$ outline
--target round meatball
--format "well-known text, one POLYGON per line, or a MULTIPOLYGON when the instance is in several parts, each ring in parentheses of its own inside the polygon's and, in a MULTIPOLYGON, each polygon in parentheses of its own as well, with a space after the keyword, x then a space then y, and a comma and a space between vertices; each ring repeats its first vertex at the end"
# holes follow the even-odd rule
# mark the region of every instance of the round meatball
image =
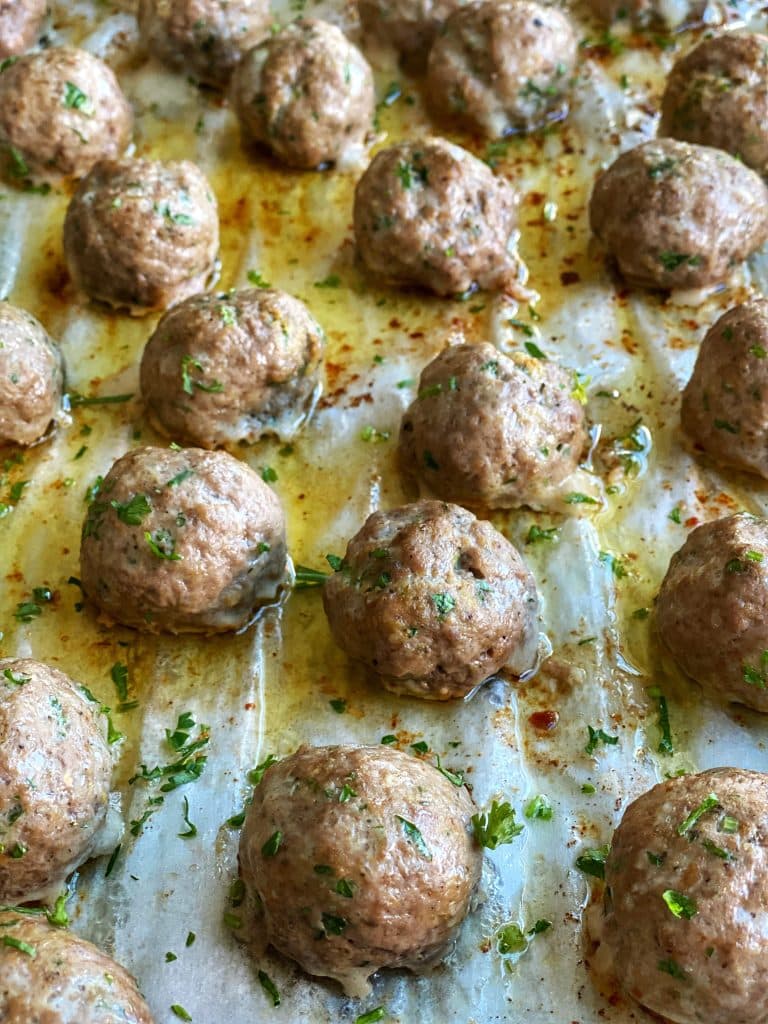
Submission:
POLYGON ((270 31, 271 17, 268 0, 139 0, 138 19, 141 38, 146 48, 164 63, 211 85, 224 86, 245 53, 263 39, 270 31))
POLYGON ((53 180, 68 176, 83 177, 98 160, 122 156, 131 139, 134 116, 113 72, 103 61, 82 49, 65 45, 25 56, 8 65, 0 75, 0 147, 5 155, 6 172, 11 178, 53 180))
POLYGON ((439 138, 429 138, 422 142, 404 142, 379 151, 356 186, 354 204, 354 232, 359 253, 368 270, 383 280, 396 284, 417 285, 447 296, 468 292, 476 288, 517 291, 527 271, 516 253, 518 196, 504 179, 495 177, 489 167, 460 147, 439 138))
POLYGON ((768 912, 768 861, 764 852, 768 830, 768 775, 725 767, 697 774, 673 778, 656 786, 629 805, 614 835, 605 867, 606 890, 602 942, 612 957, 613 968, 623 988, 643 1006, 678 1024, 758 1024, 768 1019, 768 993, 763 976, 768 940, 763 923, 768 912))
POLYGON ((0 667, 0 904, 14 904, 36 899, 55 899, 70 873, 97 851, 107 814, 112 763, 99 703, 93 703, 67 675, 54 668, 30 659, 2 659, 0 667))
POLYGON ((241 874, 249 894, 260 901, 264 932, 274 948, 297 961, 308 973, 338 979, 349 995, 363 997, 370 991, 369 976, 382 967, 419 969, 439 961, 469 910, 470 901, 481 874, 482 854, 472 836, 470 820, 475 807, 466 787, 453 784, 433 766, 408 754, 380 746, 304 747, 266 771, 247 814, 239 850, 241 874))
POLYGON ((675 65, 668 79, 662 102, 659 134, 718 148, 729 152, 763 175, 768 174, 768 67, 765 56, 768 51, 768 36, 750 32, 727 32, 703 41, 675 65))
POLYGON ((489 343, 452 345, 439 354, 422 372, 417 397, 404 414, 400 432, 399 453, 402 470, 420 480, 438 497, 465 505, 492 508, 543 507, 555 497, 586 451, 588 439, 582 407, 573 394, 575 376, 553 363, 518 354, 509 359, 489 343))
POLYGON ((59 349, 39 322, 30 313, 0 301, 0 444, 30 445, 44 436, 59 414, 63 384, 63 360, 59 349))
POLYGON ((693 530, 682 547, 672 558, 657 599, 656 618, 660 638, 682 670, 712 693, 762 711, 768 711, 768 621, 764 613, 768 598, 768 520, 745 514, 738 514, 707 523, 693 530))
POLYGON ((99 162, 79 186, 68 207, 64 224, 64 252, 75 286, 94 299, 142 313, 166 308, 207 287, 215 277, 219 238, 217 204, 207 180, 196 165, 187 161, 171 163, 140 159, 99 162))
POLYGON ((589 212, 592 231, 615 258, 624 277, 631 284, 646 287, 673 288, 702 288, 725 282, 735 264, 745 259, 768 239, 768 188, 757 174, 723 151, 669 139, 652 140, 622 154, 597 180, 590 199, 589 212))
POLYGON ((263 604, 274 603, 286 573, 285 517, 278 496, 246 465, 224 452, 143 447, 131 451, 114 463, 86 514, 81 544, 81 581, 84 594, 111 620, 150 632, 213 633, 245 628, 263 604))
POLYGON ((717 461, 768 478, 768 299, 758 298, 737 306, 727 312, 710 328, 699 350, 692 376, 683 393, 681 415, 682 428, 691 440, 717 461))
POLYGON ((589 5, 594 13, 604 21, 629 20, 633 25, 644 26, 660 24, 672 29, 690 27, 701 23, 710 4, 708 0, 641 0, 589 0, 589 5))
POLYGON ((429 54, 427 88, 430 100, 438 112, 453 117, 468 129, 492 138, 516 131, 529 131, 567 114, 565 95, 576 62, 577 40, 568 18, 556 8, 543 6, 530 0, 511 2, 485 0, 459 9, 453 13, 438 36, 429 54))
POLYGON ((232 100, 243 134, 248 141, 265 144, 277 158, 294 167, 308 169, 349 161, 362 150, 367 135, 371 132, 375 100, 371 68, 362 54, 335 25, 312 19, 295 22, 247 53, 233 80, 232 100))
POLYGON ((533 668, 538 640, 537 619, 539 604, 534 578, 515 549, 503 535, 462 507, 437 501, 425 500, 387 512, 375 511, 349 543, 341 567, 324 583, 323 603, 334 640, 353 659, 359 661, 392 692, 438 700, 462 698, 504 665, 519 677, 533 668))
POLYGON ((0 1019, 7 1024, 153 1024, 153 1018, 132 977, 125 969, 89 942, 68 931, 53 927, 42 917, 25 915, 13 910, 0 911, 0 1019))
POLYGON ((293 436, 310 412, 319 393, 319 376, 325 333, 301 301, 277 290, 247 289, 214 295, 204 294, 191 297, 164 315, 146 347, 141 361, 141 390, 152 423, 171 438, 209 448, 240 441, 252 442, 270 433, 286 438, 293 436))
POLYGON ((450 14, 461 6, 463 0, 358 0, 359 15, 365 31, 378 42, 384 42, 394 47, 410 63, 418 66, 424 64, 433 41, 439 30, 450 14))
POLYGON ((22 53, 32 45, 47 11, 47 0, 0 0, 0 58, 5 58, 22 53))

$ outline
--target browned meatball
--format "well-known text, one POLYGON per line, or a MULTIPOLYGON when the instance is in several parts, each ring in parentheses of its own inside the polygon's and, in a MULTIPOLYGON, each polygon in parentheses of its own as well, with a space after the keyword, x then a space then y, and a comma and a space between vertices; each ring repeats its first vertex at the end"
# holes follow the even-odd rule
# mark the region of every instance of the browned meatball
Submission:
POLYGON ((692 441, 719 462, 768 478, 768 299, 758 298, 737 306, 727 312, 710 328, 701 345, 692 375, 683 393, 681 415, 682 428, 692 441))
POLYGON ((40 917, 23 915, 13 910, 0 911, 0 1019, 6 1024, 153 1024, 153 1018, 132 977, 125 969, 90 943, 68 931, 53 927, 40 917))
POLYGON ((670 74, 662 100, 659 134, 726 150, 763 175, 768 174, 768 66, 765 55, 768 50, 768 36, 750 32, 727 32, 703 41, 676 64, 670 74))
POLYGON ((423 65, 426 61, 430 47, 438 31, 448 16, 461 5, 462 0, 358 0, 359 13, 365 31, 376 41, 390 44, 413 64, 423 65))
POLYGON ((204 294, 192 297, 165 314, 148 343, 141 361, 141 391, 152 422, 173 439, 209 448, 240 441, 251 442, 271 433, 286 438, 293 436, 308 416, 320 391, 319 374, 325 333, 301 301, 277 290, 247 289, 214 295, 204 294))
POLYGON ((120 157, 130 142, 133 125, 133 114, 113 72, 103 61, 82 49, 66 46, 50 49, 23 57, 6 67, 0 75, 0 148, 3 152, 6 172, 11 178, 56 180, 64 176, 82 177, 100 159, 120 157))
POLYGON ((402 142, 378 153, 356 186, 354 205, 354 231, 359 254, 369 271, 388 283, 419 285, 444 296, 466 293, 476 288, 517 291, 526 271, 516 251, 517 196, 505 179, 496 178, 488 167, 464 149, 437 137, 420 142, 402 142))
POLYGON ((509 359, 489 343, 453 345, 439 354, 422 372, 417 397, 404 414, 400 432, 399 453, 403 471, 423 482, 432 493, 446 500, 491 508, 542 507, 555 497, 586 451, 588 440, 582 407, 573 394, 575 375, 550 362, 519 354, 509 359))
POLYGON ((246 465, 226 453, 192 449, 166 449, 145 447, 133 450, 116 461, 105 478, 100 492, 89 506, 83 528, 81 551, 81 577, 83 592, 111 619, 149 632, 208 633, 236 630, 247 626, 260 606, 274 602, 286 572, 285 522, 279 497, 246 465))
POLYGON ((219 238, 217 204, 206 178, 195 164, 187 161, 172 163, 139 159, 99 162, 81 183, 69 205, 64 224, 64 253, 75 285, 92 298, 142 313, 166 308, 209 285, 215 276, 219 238))
POLYGON ((602 939, 621 985, 640 1004, 678 1024, 760 1024, 768 1018, 768 993, 764 974, 768 940, 764 924, 768 911, 768 862, 764 853, 768 831, 768 775, 726 767, 664 781, 629 805, 615 833, 605 868, 606 890, 602 939))
POLYGON ((5 58, 22 53, 32 45, 47 10, 47 0, 0 0, 0 58, 5 58))
POLYGON ((361 662, 389 691, 438 700, 465 697, 479 684, 504 666, 520 677, 532 668, 536 656, 538 597, 534 579, 515 548, 487 522, 478 520, 468 510, 442 502, 425 500, 387 512, 375 511, 349 542, 341 568, 330 577, 323 588, 323 603, 335 642, 352 658, 361 662))
POLYGON ((107 816, 112 760, 105 736, 105 719, 100 714, 100 706, 90 701, 68 676, 54 668, 30 659, 0 659, 0 892, 0 904, 14 904, 40 898, 54 901, 69 875, 88 858, 104 851, 104 827, 107 816))
POLYGON ((60 351, 39 322, 30 313, 0 301, 0 444, 11 443, 29 445, 42 438, 59 415, 63 382, 63 363, 60 351))
POLYGON ((661 138, 643 144, 621 155, 596 181, 588 210, 593 232, 615 258, 622 273, 630 284, 646 287, 673 288, 701 288, 725 282, 733 266, 745 259, 768 239, 768 188, 757 174, 726 153, 712 148, 661 138))
POLYGON ((508 2, 485 0, 457 9, 446 22, 429 53, 427 87, 430 101, 438 112, 454 118, 469 129, 493 138, 517 131, 530 131, 553 119, 563 118, 568 110, 565 96, 576 61, 577 41, 569 19, 556 8, 543 6, 531 0, 508 2))
POLYGON ((267 770, 254 795, 242 833, 239 856, 242 877, 249 893, 260 901, 264 932, 272 945, 312 974, 336 978, 350 995, 361 997, 370 992, 369 976, 382 967, 420 969, 440 960, 469 910, 470 900, 481 875, 482 856, 469 827, 474 805, 466 787, 454 784, 429 763, 387 747, 305 747, 267 770))
POLYGON ((224 86, 245 53, 269 33, 271 18, 269 0, 139 0, 138 21, 143 44, 158 58, 171 67, 194 76, 203 82, 218 86, 224 86))
POLYGON ((367 134, 371 133, 375 98, 372 72, 364 56, 336 26, 319 20, 301 20, 290 25, 248 53, 233 79, 232 100, 244 137, 249 141, 265 144, 278 159, 291 166, 309 170, 333 163, 350 163, 361 154, 367 134))
POLYGON ((713 694, 748 706, 760 711, 768 711, 768 621, 764 612, 768 599, 768 521, 748 514, 738 514, 707 523, 693 530, 680 550, 672 557, 657 600, 656 618, 661 640, 681 669, 713 694))
POLYGON ((702 21, 708 5, 708 0, 589 0, 589 4, 596 15, 605 21, 612 22, 616 20, 629 20, 634 24, 641 26, 660 24, 674 29, 696 25, 702 21))

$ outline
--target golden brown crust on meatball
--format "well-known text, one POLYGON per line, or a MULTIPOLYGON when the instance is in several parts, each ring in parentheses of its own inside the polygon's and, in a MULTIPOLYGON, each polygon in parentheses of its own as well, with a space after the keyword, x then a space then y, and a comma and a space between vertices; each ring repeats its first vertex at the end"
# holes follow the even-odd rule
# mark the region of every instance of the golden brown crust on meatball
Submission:
POLYGON ((10 443, 29 445, 43 437, 60 412, 63 383, 63 360, 59 349, 39 322, 31 314, 2 301, 0 305, 0 444, 10 443))
POLYGON ((0 0, 0 58, 21 54, 31 46, 39 29, 47 9, 47 0, 0 0))

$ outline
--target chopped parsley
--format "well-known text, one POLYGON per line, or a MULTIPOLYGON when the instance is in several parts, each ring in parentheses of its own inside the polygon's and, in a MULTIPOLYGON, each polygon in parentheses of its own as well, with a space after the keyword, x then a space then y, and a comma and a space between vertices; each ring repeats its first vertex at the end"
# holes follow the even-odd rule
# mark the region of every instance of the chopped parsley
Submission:
POLYGON ((322 586, 329 577, 329 574, 301 565, 295 565, 295 589, 305 589, 322 586))
POLYGON ((670 754, 674 753, 674 748, 672 739, 667 699, 658 687, 652 687, 647 690, 649 696, 656 700, 658 712, 658 724, 661 734, 660 742, 657 748, 657 753, 670 754))
POLYGON ((79 87, 70 81, 66 81, 64 95, 62 100, 64 107, 82 112, 84 114, 88 114, 92 113, 92 105, 90 100, 86 93, 82 91, 79 87))
POLYGON ((524 829, 524 825, 517 823, 515 819, 515 811, 507 801, 499 802, 493 800, 489 810, 472 816, 471 821, 474 837, 480 845, 494 851, 498 846, 511 843, 524 829))
POLYGON ((676 890, 669 889, 662 892, 662 897, 670 912, 677 918, 682 918, 686 920, 692 919, 698 912, 695 900, 676 890))
POLYGON ((201 378, 193 377, 190 371, 195 370, 202 374, 204 370, 202 363, 192 355, 187 354, 182 357, 181 364, 181 372, 182 390, 190 396, 194 395, 195 388, 206 393, 221 393, 224 389, 223 383, 214 378, 210 383, 201 378))
POLYGON ((182 556, 175 551, 175 540, 169 531, 165 529, 158 529, 153 532, 145 531, 144 536, 145 540, 153 554, 160 559, 170 561, 177 561, 182 559, 182 556))
POLYGON ((673 958, 659 960, 657 964, 658 970, 665 973, 678 980, 688 980, 688 975, 678 963, 673 958))
POLYGON ((422 857, 428 861, 432 861, 432 854, 423 837, 422 833, 416 825, 407 819, 399 815, 395 815, 401 826, 403 832, 407 840, 415 847, 422 857))
POLYGON ((700 818, 709 811, 719 806, 719 798, 712 792, 695 808, 691 811, 687 817, 678 825, 676 830, 678 835, 683 836, 687 835, 700 818))
POLYGON ((25 954, 34 959, 37 955, 36 947, 28 943, 13 936, 6 934, 2 936, 2 944, 25 954))
POLYGON ((538 794, 527 803, 524 809, 524 814, 527 819, 538 819, 547 821, 552 819, 553 815, 553 808, 548 798, 542 794, 538 794))
POLYGON ((186 794, 183 798, 183 823, 187 826, 187 830, 178 834, 178 837, 188 839, 197 836, 198 831, 196 826, 189 820, 189 803, 186 794))
POLYGON ((174 1015, 183 1021, 188 1022, 192 1022, 192 1017, 184 1007, 179 1004, 172 1004, 170 1008, 174 1015))
POLYGON ((599 501, 591 496, 578 492, 571 492, 565 496, 563 500, 567 504, 583 504, 598 505, 599 501))
POLYGON ((588 725, 588 742, 583 750, 589 755, 593 755, 600 743, 607 745, 618 745, 618 736, 612 736, 608 734, 601 728, 596 729, 588 725))
POLYGON ((135 526, 140 525, 144 518, 152 511, 152 507, 146 495, 140 493, 133 496, 128 502, 122 503, 115 500, 110 500, 110 505, 116 512, 118 519, 127 525, 135 526))
POLYGON ((386 1012, 383 1006, 379 1006, 371 1010, 358 1015, 355 1021, 355 1024, 378 1024, 384 1017, 386 1012))
POLYGON ((454 597, 447 593, 443 592, 431 595, 436 610, 440 621, 444 620, 449 613, 455 608, 456 602, 454 597))
POLYGON ((542 528, 534 524, 530 528, 526 537, 526 544, 531 544, 543 541, 554 541, 558 535, 558 530, 556 527, 548 528, 542 528))
POLYGON ((345 918, 325 912, 322 912, 322 919, 323 927, 326 934, 337 935, 341 935, 347 927, 347 922, 345 918))
POLYGON ((261 848, 262 855, 265 857, 272 857, 276 855, 282 843, 283 834, 280 830, 276 830, 265 842, 261 848))
POLYGON ((605 878, 605 864, 609 851, 609 847, 607 844, 600 847, 587 849, 580 855, 576 859, 575 863, 576 867, 584 873, 588 875, 602 880, 605 878))
POLYGON ((336 698, 329 700, 329 704, 333 711, 339 714, 345 713, 347 709, 347 703, 346 699, 340 698, 336 698))
POLYGON ((271 1000, 274 1007, 280 1006, 281 998, 277 987, 267 973, 262 970, 258 970, 258 978, 263 990, 271 1000))

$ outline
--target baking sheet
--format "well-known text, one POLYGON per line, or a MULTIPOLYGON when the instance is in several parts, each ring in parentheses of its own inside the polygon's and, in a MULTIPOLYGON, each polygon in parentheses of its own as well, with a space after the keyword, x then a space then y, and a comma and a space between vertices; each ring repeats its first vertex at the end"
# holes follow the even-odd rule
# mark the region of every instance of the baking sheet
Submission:
MULTIPOLYGON (((141 762, 150 766, 170 760, 164 732, 185 710, 210 727, 209 760, 199 781, 170 793, 136 838, 128 831, 108 879, 106 857, 83 868, 70 907, 74 928, 106 948, 136 974, 159 1024, 173 1021, 170 1004, 182 1004, 195 1022, 348 1022, 377 1005, 402 1024, 489 1024, 496 1021, 620 1023, 652 1019, 611 992, 600 994, 584 965, 582 918, 591 884, 573 865, 580 849, 606 842, 626 803, 667 773, 726 764, 768 770, 765 719, 746 710, 716 706, 659 659, 648 619, 632 614, 650 606, 670 556, 694 524, 738 508, 765 510, 768 488, 751 478, 717 472, 692 460, 679 445, 678 398, 707 325, 733 303, 768 284, 768 259, 757 258, 739 274, 733 288, 694 307, 618 287, 590 242, 585 207, 596 169, 652 134, 663 74, 696 37, 637 33, 629 47, 575 10, 584 44, 571 117, 564 124, 487 152, 485 142, 450 136, 494 162, 521 189, 521 250, 541 299, 533 315, 508 300, 481 295, 461 303, 379 288, 354 265, 350 203, 357 173, 292 173, 242 153, 235 120, 220 98, 140 57, 130 3, 53 3, 47 38, 73 40, 111 60, 137 112, 136 149, 142 155, 195 159, 210 177, 221 208, 223 288, 245 284, 249 269, 306 301, 329 335, 325 396, 310 426, 287 453, 277 441, 237 450, 255 469, 271 466, 288 513, 290 549, 295 561, 321 568, 326 552, 339 553, 370 511, 407 500, 394 463, 398 424, 420 369, 457 333, 513 351, 528 341, 587 376, 588 412, 600 438, 593 463, 605 500, 562 517, 516 513, 493 520, 524 551, 544 599, 542 624, 554 651, 536 678, 520 686, 493 680, 466 704, 434 705, 378 693, 332 644, 317 591, 300 592, 242 636, 177 639, 100 627, 75 585, 85 489, 125 450, 138 443, 163 443, 143 420, 140 401, 76 409, 51 441, 6 464, 0 500, 15 506, 0 521, 0 656, 31 656, 56 664, 114 706, 113 663, 127 664, 134 710, 114 716, 125 735, 115 776, 126 822, 140 819, 154 790, 127 782, 141 762), (303 742, 374 742, 393 732, 402 748, 424 739, 448 768, 465 770, 479 805, 503 795, 519 812, 534 794, 546 794, 555 810, 551 821, 530 821, 516 842, 486 855, 480 902, 445 965, 427 977, 383 972, 365 1003, 346 999, 333 984, 309 979, 279 956, 253 961, 224 922, 239 836, 224 821, 241 809, 248 790, 246 772, 270 753, 284 756, 303 742), (504 922, 528 927, 542 917, 553 923, 519 959, 501 957, 494 936, 504 922), (43 584, 54 590, 54 599, 32 623, 16 622, 15 606, 43 584), (675 754, 661 756, 653 685, 668 697, 675 754), (620 737, 617 745, 585 754, 588 724, 620 737), (555 541, 525 544, 532 523, 559 527, 555 541), (536 731, 529 717, 542 709, 559 713, 553 732, 536 731), (275 1009, 257 981, 262 967, 280 990, 281 1005, 275 1009), (184 796, 198 836, 182 840, 184 796), (369 424, 391 437, 376 444, 360 439, 369 424), (29 481, 16 503, 2 496, 21 480, 29 481), (343 715, 331 708, 334 698, 347 701, 343 715), (336 275, 338 287, 317 286, 336 275)), ((37 315, 63 346, 70 390, 92 395, 137 392, 138 359, 156 318, 134 320, 78 303, 62 263, 61 224, 68 196, 59 191, 43 197, 6 187, 0 193, 0 294, 37 315)), ((380 99, 398 82, 402 96, 378 111, 382 142, 429 131, 420 85, 384 54, 372 53, 380 99)), ((329 16, 354 34, 354 8, 292 0, 274 15, 282 23, 299 14, 329 16)), ((743 5, 730 15, 759 15, 759 7, 743 5)))

